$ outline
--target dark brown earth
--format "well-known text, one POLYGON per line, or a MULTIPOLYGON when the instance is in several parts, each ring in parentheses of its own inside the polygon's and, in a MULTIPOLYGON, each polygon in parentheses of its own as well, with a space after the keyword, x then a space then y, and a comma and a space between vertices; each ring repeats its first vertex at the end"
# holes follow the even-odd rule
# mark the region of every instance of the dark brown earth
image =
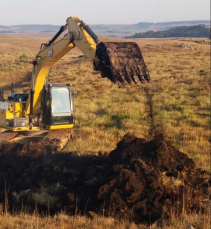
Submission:
POLYGON ((63 147, 64 149, 64 147, 70 139, 71 135, 71 129, 59 129, 61 130, 42 131, 20 132, 15 132, 7 131, 0 133, 0 144, 8 142, 8 144, 3 144, 0 148, 4 153, 9 153, 14 152, 20 154, 22 154, 26 152, 30 152, 30 156, 35 155, 44 154, 49 151, 50 153, 60 152, 63 147))
POLYGON ((91 215, 96 213, 120 218, 123 217, 138 222, 143 222, 152 223, 157 220, 169 218, 172 213, 177 216, 184 212, 190 213, 195 212, 206 213, 209 209, 210 176, 196 167, 194 162, 183 153, 177 150, 170 142, 165 140, 162 134, 149 141, 127 134, 117 145, 116 149, 106 156, 99 152, 99 156, 77 156, 77 153, 53 153, 50 148, 44 149, 39 142, 23 147, 16 145, 16 148, 2 147, 0 153, 0 204, 4 206, 4 210, 31 212, 35 211, 53 214, 59 211, 64 210, 70 214, 74 214, 78 213, 91 215))
POLYGON ((133 82, 136 83, 140 81, 143 83, 146 81, 150 81, 149 73, 147 68, 141 51, 138 45, 134 42, 102 42, 97 45, 96 54, 100 62, 95 62, 96 69, 101 71, 102 77, 106 77, 110 79, 113 83, 119 82, 123 84, 127 83, 130 84, 133 82))

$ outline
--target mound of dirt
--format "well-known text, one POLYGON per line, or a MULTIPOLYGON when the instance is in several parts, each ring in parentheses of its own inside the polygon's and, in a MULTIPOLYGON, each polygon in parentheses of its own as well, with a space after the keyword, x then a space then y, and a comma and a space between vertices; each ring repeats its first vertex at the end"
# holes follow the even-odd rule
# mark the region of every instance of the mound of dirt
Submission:
POLYGON ((45 211, 51 214, 64 210, 71 214, 79 213, 92 215, 92 212, 103 214, 109 216, 128 218, 136 222, 143 222, 152 223, 157 220, 162 219, 166 219, 172 213, 179 215, 184 211, 188 213, 195 212, 204 212, 208 211, 209 203, 209 198, 210 176, 196 168, 194 162, 183 153, 179 151, 169 142, 165 140, 162 134, 149 141, 127 134, 123 138, 117 145, 116 149, 111 152, 108 156, 77 156, 77 153, 65 153, 56 154, 45 150, 41 153, 39 148, 39 153, 25 149, 11 152, 0 152, 0 204, 4 205, 5 210, 19 211, 19 210, 31 212, 36 211, 45 211))
POLYGON ((136 221, 141 222, 145 221, 149 222, 153 222, 159 219, 168 217, 172 212, 178 215, 184 211, 189 212, 202 210, 202 212, 208 210, 208 188, 210 183, 209 176, 205 179, 200 171, 196 167, 192 159, 188 158, 185 154, 179 151, 169 142, 164 140, 164 136, 160 134, 151 141, 147 141, 143 139, 136 138, 135 136, 127 135, 117 144, 117 148, 109 154, 114 164, 112 168, 113 173, 107 183, 99 188, 98 198, 106 200, 106 207, 113 212, 117 212, 122 215, 128 215, 136 221))

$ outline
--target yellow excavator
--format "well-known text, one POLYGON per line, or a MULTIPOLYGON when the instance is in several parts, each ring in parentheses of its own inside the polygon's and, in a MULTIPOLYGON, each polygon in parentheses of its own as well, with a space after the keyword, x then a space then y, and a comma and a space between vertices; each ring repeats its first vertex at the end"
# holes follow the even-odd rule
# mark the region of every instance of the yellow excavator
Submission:
POLYGON ((6 101, 3 97, 3 93, 0 93, 0 127, 10 131, 0 133, 0 142, 10 140, 21 133, 37 132, 46 130, 44 136, 49 139, 62 138, 62 129, 66 130, 66 134, 74 125, 73 109, 72 100, 71 84, 49 83, 47 79, 50 68, 67 53, 75 47, 78 47, 82 52, 93 64, 94 70, 101 72, 102 77, 108 77, 114 84, 118 82, 124 84, 126 83, 150 81, 150 77, 141 52, 138 46, 135 42, 100 42, 95 33, 82 21, 77 17, 68 17, 66 22, 49 42, 42 44, 39 52, 32 63, 33 65, 30 90, 30 93, 16 93, 12 92, 6 101), (58 39, 63 32, 67 33, 60 39, 58 39))

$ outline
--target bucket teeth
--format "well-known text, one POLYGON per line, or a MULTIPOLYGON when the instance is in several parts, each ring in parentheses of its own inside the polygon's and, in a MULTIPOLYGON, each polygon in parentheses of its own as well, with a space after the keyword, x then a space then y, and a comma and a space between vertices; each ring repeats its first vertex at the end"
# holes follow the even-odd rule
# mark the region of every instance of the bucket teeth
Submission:
POLYGON ((119 82, 123 84, 127 83, 130 84, 133 82, 136 83, 140 80, 143 84, 145 81, 150 82, 150 76, 142 55, 141 51, 138 45, 134 42, 102 42, 97 45, 96 54, 96 59, 95 64, 101 72, 102 77, 108 77, 111 81, 115 83, 119 82))

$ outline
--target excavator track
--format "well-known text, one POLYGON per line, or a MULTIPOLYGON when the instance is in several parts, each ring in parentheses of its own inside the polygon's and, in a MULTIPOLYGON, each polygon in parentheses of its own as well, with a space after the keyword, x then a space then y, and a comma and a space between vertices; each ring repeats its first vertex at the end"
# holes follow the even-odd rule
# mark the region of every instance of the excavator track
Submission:
POLYGON ((130 84, 133 82, 136 83, 140 80, 143 84, 145 81, 150 82, 150 76, 139 46, 134 42, 102 42, 97 45, 96 55, 99 60, 99 63, 97 60, 96 65, 101 72, 102 77, 108 77, 111 81, 115 83, 119 82, 123 84, 127 83, 130 84))
POLYGON ((54 151, 60 152, 69 141, 71 137, 72 132, 71 129, 61 129, 59 130, 53 130, 49 131, 45 137, 43 138, 43 142, 46 146, 51 148, 53 145, 54 151))
POLYGON ((18 154, 30 154, 30 152, 34 152, 36 154, 45 153, 49 153, 47 152, 53 153, 60 152, 69 141, 71 137, 71 129, 61 129, 59 130, 53 130, 46 132, 39 133, 27 136, 24 136, 19 133, 9 132, 4 133, 0 133, 0 152, 9 153, 14 152, 18 152, 18 154))
POLYGON ((12 139, 19 134, 16 132, 11 132, 7 131, 9 132, 4 132, 0 133, 0 143, 3 143, 8 141, 12 139))

